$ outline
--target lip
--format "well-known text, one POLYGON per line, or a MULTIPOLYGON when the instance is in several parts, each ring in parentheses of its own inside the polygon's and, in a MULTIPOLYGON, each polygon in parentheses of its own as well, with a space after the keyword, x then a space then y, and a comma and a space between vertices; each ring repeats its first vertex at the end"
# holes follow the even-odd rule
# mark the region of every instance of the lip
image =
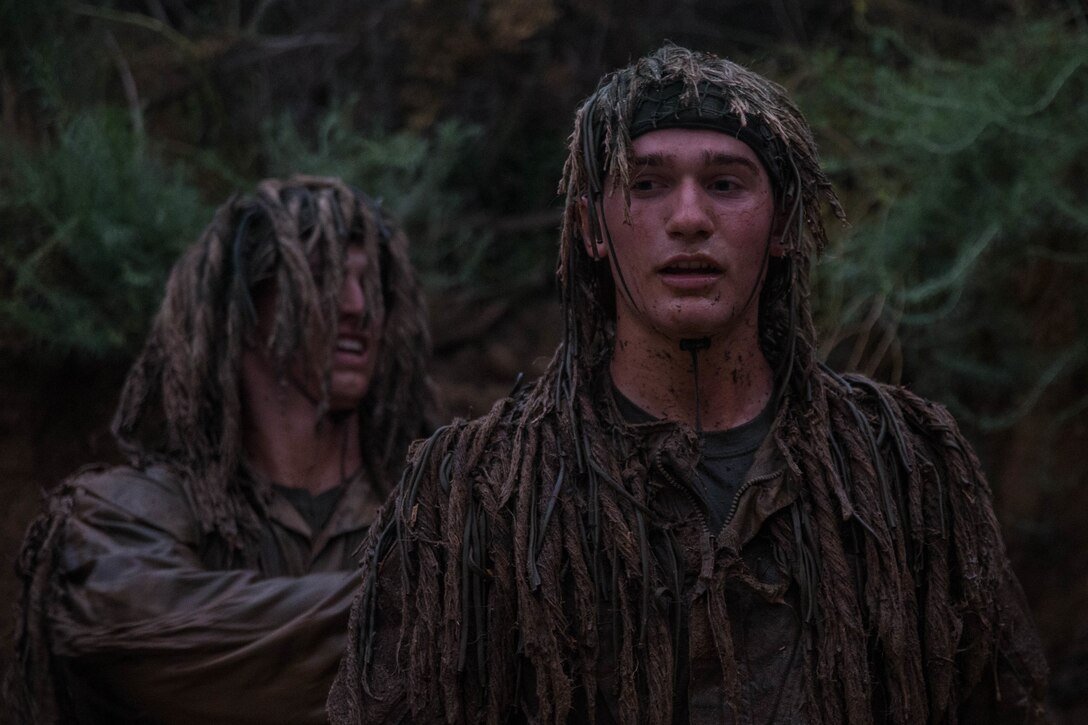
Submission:
POLYGON ((341 331, 337 336, 334 351, 334 362, 337 366, 348 367, 365 367, 370 351, 370 342, 368 336, 352 331, 341 331))
POLYGON ((723 274, 723 268, 714 260, 705 254, 683 254, 672 256, 657 268, 656 272, 659 278, 666 286, 679 290, 697 290, 705 288, 713 284, 720 279, 723 274))

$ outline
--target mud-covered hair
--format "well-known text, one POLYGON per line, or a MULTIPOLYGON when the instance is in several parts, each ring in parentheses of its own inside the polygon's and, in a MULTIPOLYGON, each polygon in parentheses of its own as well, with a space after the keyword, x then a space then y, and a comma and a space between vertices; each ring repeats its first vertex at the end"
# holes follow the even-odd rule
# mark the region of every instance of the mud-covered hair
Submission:
POLYGON ((408 256, 407 236, 375 200, 337 179, 297 176, 260 182, 254 194, 234 196, 217 210, 211 223, 171 270, 164 298, 143 349, 128 374, 111 428, 119 445, 134 465, 167 464, 190 478, 201 524, 237 547, 257 526, 236 475, 242 456, 240 373, 243 352, 250 346, 264 346, 277 371, 285 378, 293 360, 322 372, 318 418, 327 411, 328 379, 347 244, 361 244, 369 260, 364 288, 368 312, 384 318, 378 365, 368 392, 359 407, 361 453, 375 486, 392 486, 410 441, 426 433, 433 413, 433 387, 425 373, 431 344, 424 301, 408 256), (276 289, 274 320, 268 338, 260 340, 253 292, 269 283, 276 289))
POLYGON ((658 128, 709 128, 733 135, 752 147, 771 178, 777 213, 782 219, 785 256, 769 260, 768 274, 760 298, 761 344, 774 369, 779 387, 803 385, 815 365, 813 328, 808 303, 810 266, 828 241, 822 219, 825 204, 842 221, 846 217, 822 168, 809 125, 782 87, 728 60, 668 44, 652 54, 605 76, 577 111, 560 189, 566 201, 558 274, 566 314, 566 340, 594 360, 610 353, 614 290, 611 274, 586 251, 582 236, 582 209, 591 234, 611 247, 612 241, 597 212, 604 195, 622 190, 628 205, 632 138, 658 128))

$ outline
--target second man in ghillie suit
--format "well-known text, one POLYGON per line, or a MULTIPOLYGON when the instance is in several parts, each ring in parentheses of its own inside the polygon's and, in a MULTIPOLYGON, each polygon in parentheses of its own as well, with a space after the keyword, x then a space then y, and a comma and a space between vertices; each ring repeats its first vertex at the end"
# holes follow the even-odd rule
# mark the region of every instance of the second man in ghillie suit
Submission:
POLYGON ((988 486, 970 447, 945 409, 900 388, 834 372, 818 363, 809 297, 810 271, 826 240, 822 211, 843 216, 802 116, 779 86, 727 60, 670 46, 608 76, 578 110, 561 188, 567 197, 557 273, 566 325, 562 342, 542 379, 498 403, 480 420, 455 422, 415 448, 410 465, 367 542, 348 650, 330 696, 329 713, 335 723, 416 722, 828 723, 979 723, 1044 721, 1045 661, 1000 537, 988 486))
POLYGON ((11 705, 25 722, 324 723, 324 701, 345 644, 348 613, 353 594, 355 552, 399 472, 409 441, 428 432, 433 395, 425 370, 430 345, 423 300, 408 258, 406 236, 371 198, 335 179, 297 177, 262 182, 254 194, 236 196, 223 205, 201 237, 176 263, 148 338, 125 383, 112 429, 130 465, 82 471, 52 494, 47 512, 31 525, 18 564, 24 587, 16 633, 17 668, 7 686, 11 705))

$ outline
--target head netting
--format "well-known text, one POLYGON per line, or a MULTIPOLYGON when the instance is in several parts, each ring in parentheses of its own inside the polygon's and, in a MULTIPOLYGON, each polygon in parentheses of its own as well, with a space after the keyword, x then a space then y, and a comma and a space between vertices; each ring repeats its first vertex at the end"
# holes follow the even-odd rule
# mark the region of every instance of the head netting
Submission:
POLYGON ((321 374, 318 420, 326 412, 329 368, 337 328, 338 306, 347 243, 361 244, 370 260, 364 285, 368 313, 384 317, 378 364, 367 394, 359 407, 362 458, 376 486, 392 486, 410 440, 425 433, 433 410, 433 390, 425 369, 431 347, 423 297, 408 257, 408 242, 403 232, 372 198, 336 179, 298 176, 285 180, 265 179, 253 195, 235 196, 220 208, 198 241, 178 260, 170 275, 163 300, 144 347, 127 376, 112 428, 121 449, 136 465, 163 462, 189 476, 202 525, 235 545, 257 526, 235 475, 242 458, 240 372, 246 346, 264 346, 275 367, 286 378, 294 360, 321 374), (273 283, 276 293, 274 320, 267 339, 259 339, 253 296, 256 287, 273 283))
POLYGON ((783 232, 784 257, 769 260, 768 274, 760 298, 760 340, 780 387, 803 385, 814 365, 814 334, 808 302, 810 266, 828 241, 821 217, 824 203, 841 219, 846 218, 821 167, 808 123, 780 86, 728 60, 667 44, 656 52, 606 76, 577 111, 560 190, 567 197, 557 275, 566 316, 566 343, 580 351, 583 359, 597 360, 610 353, 614 318, 614 288, 608 265, 600 265, 584 248, 580 214, 584 208, 591 233, 611 246, 611 240, 597 212, 603 195, 622 190, 629 204, 630 156, 633 138, 657 128, 707 128, 734 135, 752 147, 770 176, 783 232))

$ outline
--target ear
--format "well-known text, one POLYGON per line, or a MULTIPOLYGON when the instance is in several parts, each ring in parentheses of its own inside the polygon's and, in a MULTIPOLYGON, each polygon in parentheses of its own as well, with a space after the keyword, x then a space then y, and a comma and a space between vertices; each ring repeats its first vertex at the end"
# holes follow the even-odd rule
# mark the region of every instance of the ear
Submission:
MULTIPOLYGON (((591 228, 587 198, 584 194, 578 201, 577 210, 583 245, 587 253, 592 259, 599 260, 607 258, 608 254, 608 246, 595 230, 591 228)), ((601 214, 598 207, 598 219, 601 214)))

